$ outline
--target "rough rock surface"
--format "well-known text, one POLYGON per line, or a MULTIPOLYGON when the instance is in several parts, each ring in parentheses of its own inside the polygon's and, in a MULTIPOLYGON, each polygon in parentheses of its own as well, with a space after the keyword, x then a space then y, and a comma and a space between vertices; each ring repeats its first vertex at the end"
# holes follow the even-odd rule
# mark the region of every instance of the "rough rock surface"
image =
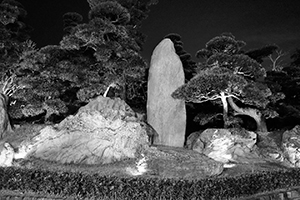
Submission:
POLYGON ((283 152, 285 157, 290 165, 290 166, 295 167, 300 167, 300 125, 296 125, 292 130, 285 131, 282 136, 282 142, 283 152))
POLYGON ((223 163, 218 162, 204 155, 197 152, 193 151, 183 148, 162 146, 150 147, 145 153, 145 157, 147 157, 148 173, 164 178, 197 179, 221 174, 223 170, 223 163))
POLYGON ((0 94, 0 140, 6 136, 6 135, 12 133, 13 131, 9 120, 8 111, 7 113, 8 98, 7 96, 1 93, 0 94))
POLYGON ((155 143, 156 144, 178 147, 183 147, 185 138, 186 122, 186 115, 185 102, 182 100, 173 99, 171 95, 178 87, 184 84, 184 73, 181 61, 177 54, 176 54, 173 42, 169 39, 163 39, 154 50, 151 59, 148 81, 147 102, 147 121, 157 132, 159 136, 155 143))
POLYGON ((188 148, 204 154, 213 159, 220 162, 225 163, 232 162, 241 163, 256 162, 256 159, 260 157, 255 152, 256 135, 257 136, 254 132, 247 131, 242 129, 206 129, 205 131, 192 133, 188 138, 187 145, 188 148))
POLYGON ((112 99, 105 97, 99 96, 84 107, 80 108, 77 114, 68 117, 58 124, 53 126, 48 126, 42 129, 39 134, 29 141, 25 141, 20 144, 20 149, 23 146, 30 147, 29 155, 33 157, 51 161, 57 161, 61 163, 90 164, 104 164, 128 158, 134 158, 136 153, 144 149, 149 148, 147 135, 145 125, 139 122, 131 108, 122 100, 118 98, 112 99))
POLYGON ((258 151, 261 157, 268 159, 270 159, 276 162, 279 162, 287 166, 289 166, 289 164, 287 163, 281 147, 282 133, 279 133, 275 131, 276 132, 272 132, 260 133, 258 136, 258 141, 257 143, 258 151))
POLYGON ((13 161, 14 157, 14 150, 10 144, 8 143, 2 143, 4 144, 0 144, 1 145, 0 152, 0 166, 3 167, 8 167, 12 166, 13 161))

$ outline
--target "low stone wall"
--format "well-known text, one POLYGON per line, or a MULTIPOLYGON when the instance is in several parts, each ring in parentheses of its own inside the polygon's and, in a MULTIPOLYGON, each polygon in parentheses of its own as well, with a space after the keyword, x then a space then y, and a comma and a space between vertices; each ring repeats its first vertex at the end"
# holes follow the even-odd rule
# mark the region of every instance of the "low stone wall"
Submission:
MULTIPOLYGON (((240 200, 300 200, 300 185, 299 187, 277 190, 275 191, 256 195, 244 198, 237 198, 240 200)), ((76 198, 67 197, 47 196, 31 194, 24 194, 12 191, 5 191, 1 190, 0 193, 0 200, 75 200, 76 198)))
POLYGON ((282 189, 270 192, 254 195, 250 197, 244 198, 239 199, 242 200, 300 200, 300 185, 299 187, 295 187, 286 189, 282 189))
POLYGON ((72 200, 75 198, 66 198, 54 196, 49 195, 45 195, 33 194, 34 193, 29 194, 12 191, 4 190, 0 190, 0 200, 72 200))

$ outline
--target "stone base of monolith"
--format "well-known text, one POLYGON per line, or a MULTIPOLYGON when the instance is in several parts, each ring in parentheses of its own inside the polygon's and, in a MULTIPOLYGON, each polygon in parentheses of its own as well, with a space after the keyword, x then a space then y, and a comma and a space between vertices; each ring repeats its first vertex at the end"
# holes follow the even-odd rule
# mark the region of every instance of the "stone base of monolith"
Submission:
POLYGON ((7 95, 1 93, 0 96, 0 140, 8 135, 13 133, 12 126, 11 128, 10 120, 8 114, 7 105, 8 107, 8 96, 5 96, 7 95))
POLYGON ((173 42, 169 39, 165 39, 161 41, 152 54, 148 80, 147 107, 147 122, 155 129, 159 136, 154 144, 178 147, 183 147, 184 145, 186 125, 186 115, 185 102, 182 100, 174 99, 170 96, 178 87, 184 84, 184 73, 181 61, 178 55, 176 54, 173 42))

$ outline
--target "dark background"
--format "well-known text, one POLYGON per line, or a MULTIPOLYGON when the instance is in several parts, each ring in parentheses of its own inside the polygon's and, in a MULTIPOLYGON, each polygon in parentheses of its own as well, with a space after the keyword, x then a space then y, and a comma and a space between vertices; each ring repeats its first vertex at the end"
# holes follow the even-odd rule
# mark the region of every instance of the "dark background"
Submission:
MULTIPOLYGON (((300 47, 300 1, 294 0, 228 0, 224 1, 216 0, 160 0, 158 4, 151 7, 151 11, 148 18, 143 23, 142 30, 148 37, 143 50, 142 55, 149 61, 153 50, 165 35, 169 33, 177 33, 181 35, 185 50, 194 56, 196 51, 204 47, 206 42, 223 32, 230 32, 234 34, 237 39, 247 42, 246 50, 274 43, 286 52, 290 52, 300 47)), ((23 5, 28 13, 26 23, 35 29, 30 38, 40 47, 53 44, 58 44, 62 37, 63 33, 63 28, 62 15, 67 12, 79 12, 84 18, 85 23, 87 20, 87 14, 90 9, 86 0, 19 0, 23 5)))

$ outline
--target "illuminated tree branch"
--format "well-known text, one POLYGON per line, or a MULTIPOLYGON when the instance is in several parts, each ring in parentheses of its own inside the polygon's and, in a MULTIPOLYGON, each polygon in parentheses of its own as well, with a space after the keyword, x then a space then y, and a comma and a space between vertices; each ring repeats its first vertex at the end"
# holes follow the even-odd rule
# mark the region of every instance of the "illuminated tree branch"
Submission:
POLYGON ((288 55, 286 54, 288 53, 281 51, 283 50, 276 50, 275 53, 274 57, 273 54, 269 55, 268 57, 271 62, 272 70, 273 71, 281 71, 283 68, 282 64, 284 56, 288 55))
POLYGON ((223 34, 212 39, 207 43, 205 48, 197 52, 197 56, 206 59, 203 63, 199 64, 198 74, 187 83, 179 88, 172 94, 173 98, 182 99, 189 102, 200 103, 210 101, 221 100, 223 109, 223 113, 224 127, 227 127, 229 106, 234 111, 234 115, 247 115, 253 118, 257 124, 257 130, 262 131, 267 131, 262 110, 264 110, 270 102, 270 98, 273 94, 268 87, 260 81, 266 76, 266 72, 262 65, 247 55, 243 54, 241 48, 246 44, 242 41, 237 41, 232 34, 223 34), (234 101, 234 99, 245 105, 243 107, 239 107, 234 101))

